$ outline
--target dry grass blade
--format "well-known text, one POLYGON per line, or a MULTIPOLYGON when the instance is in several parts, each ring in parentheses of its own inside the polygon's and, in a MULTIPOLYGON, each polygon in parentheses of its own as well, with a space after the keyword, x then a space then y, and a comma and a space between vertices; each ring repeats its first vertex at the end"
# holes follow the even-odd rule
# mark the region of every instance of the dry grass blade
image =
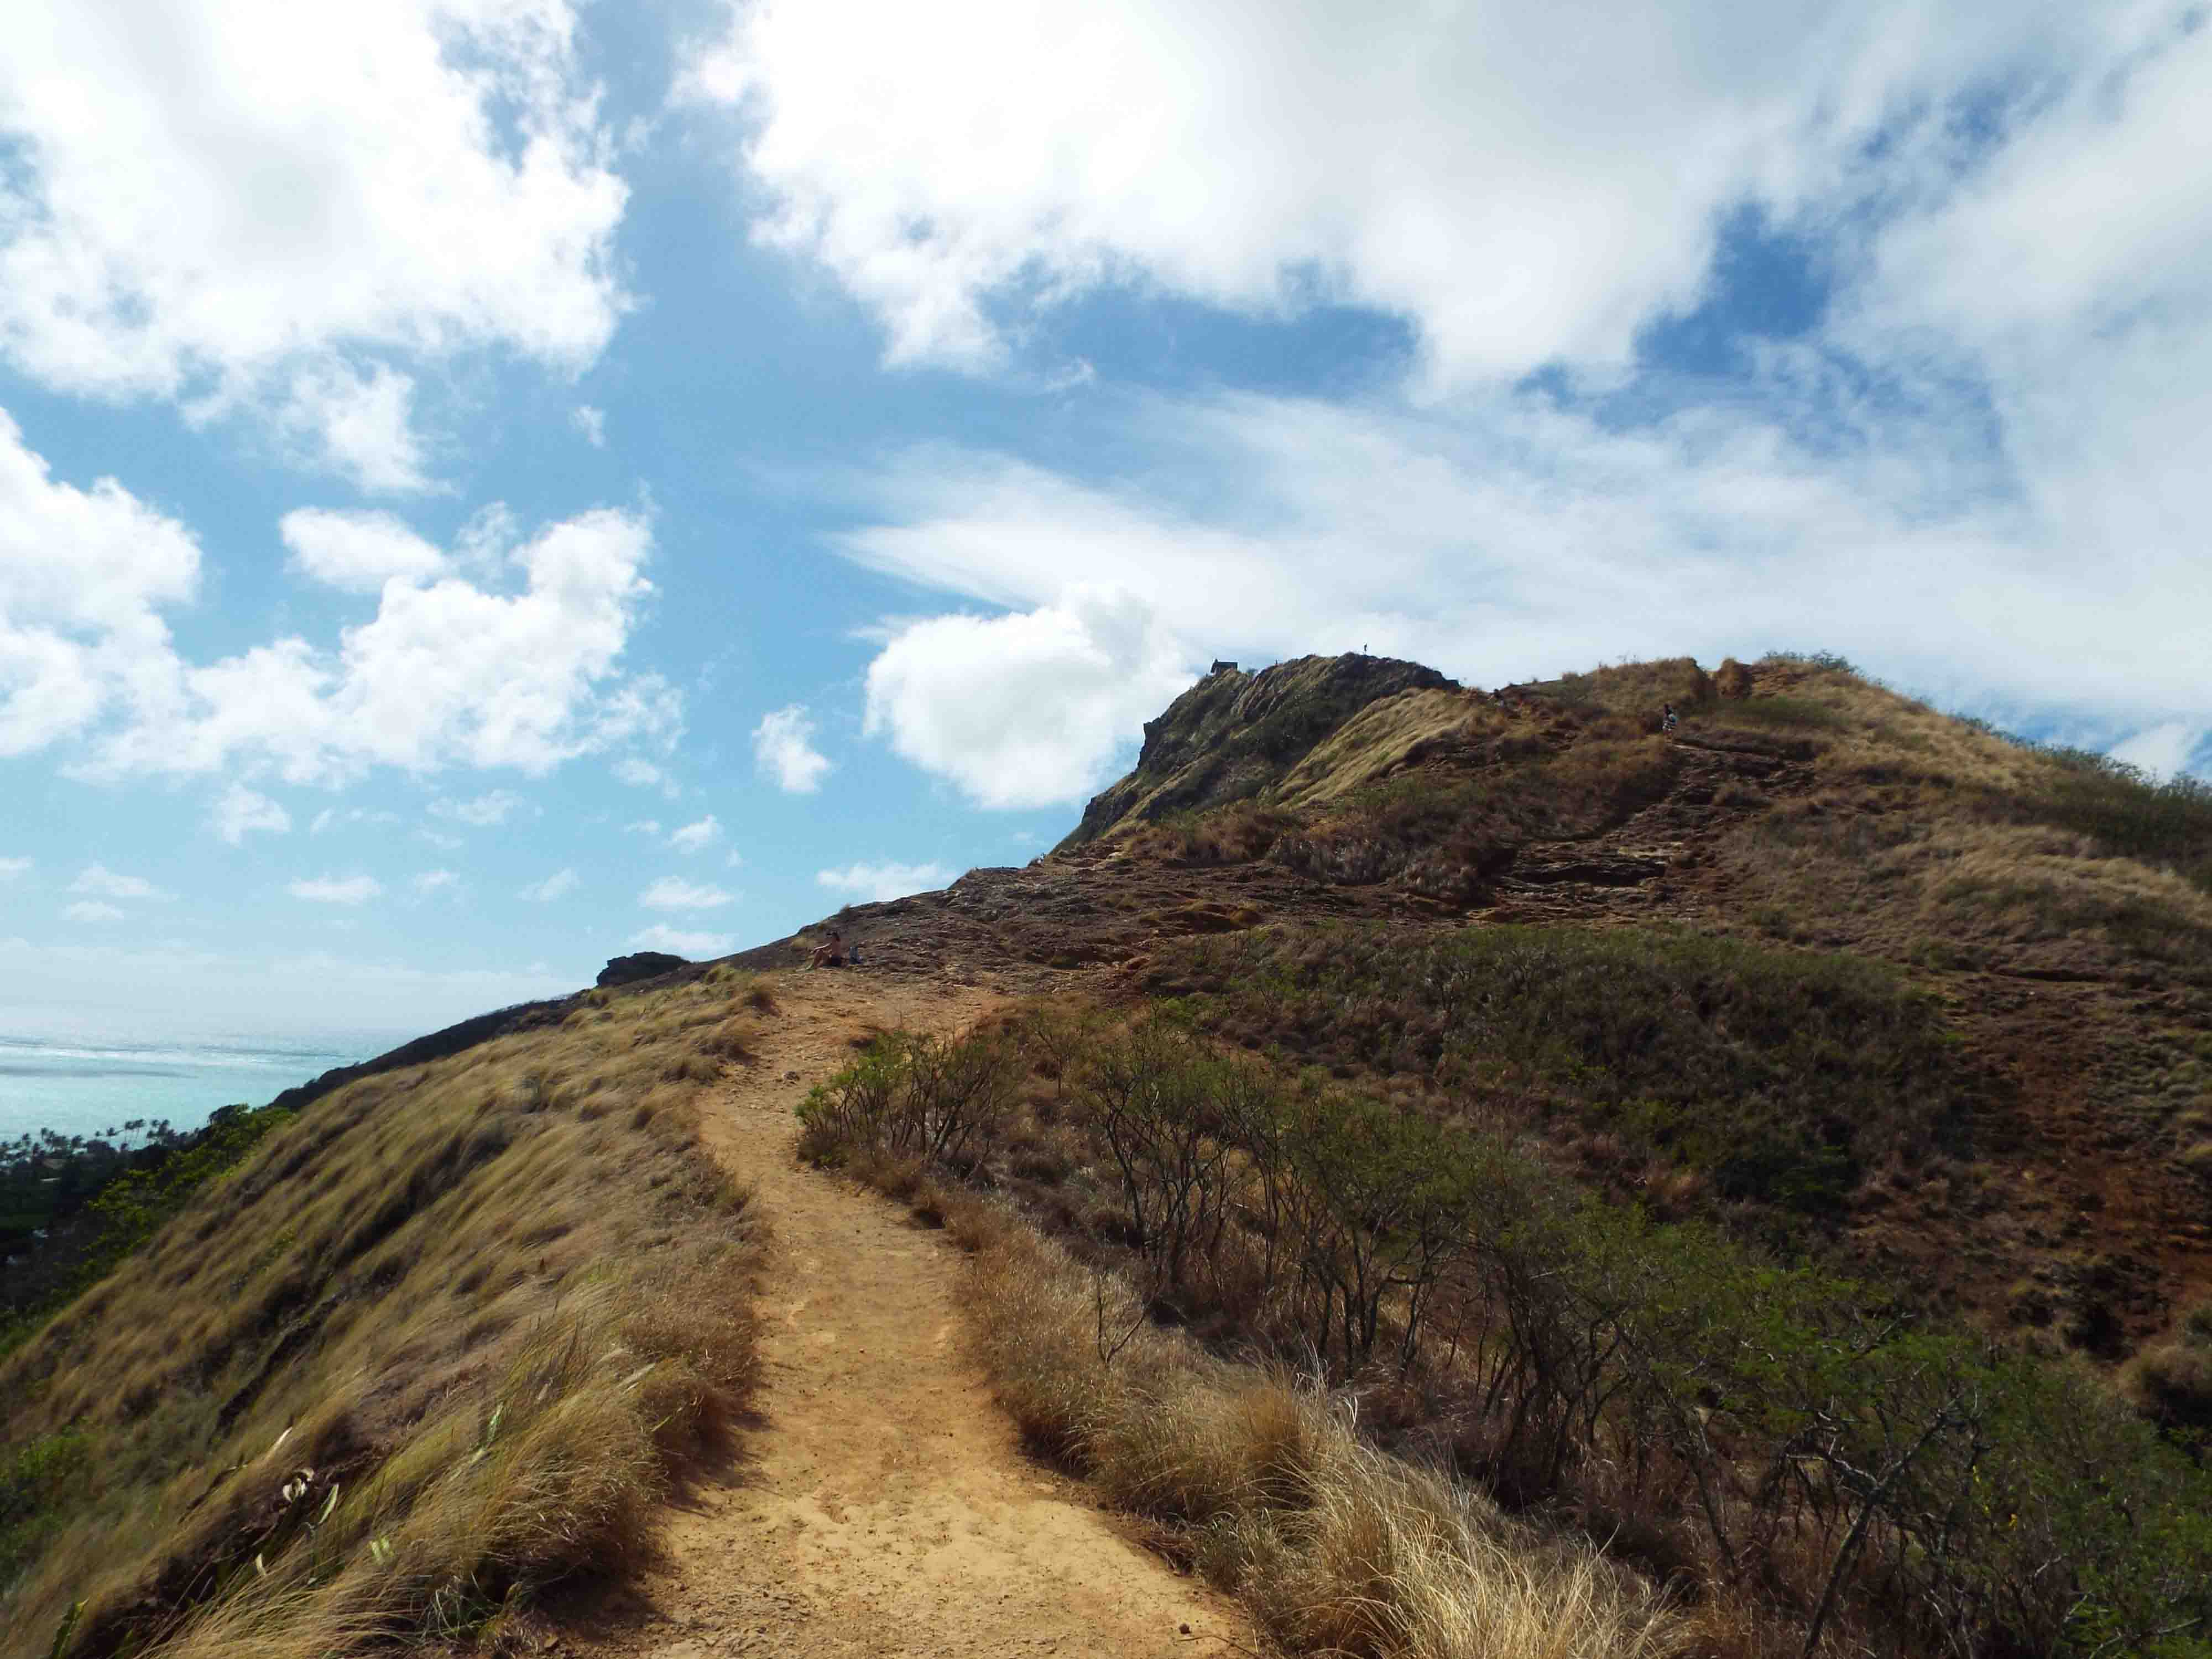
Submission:
POLYGON ((191 1654, 345 1653, 406 1633, 466 1635, 544 1583, 632 1560, 652 1536, 657 1498, 677 1463, 721 1439, 755 1376, 750 1283, 760 1229, 747 1192, 697 1146, 695 1100, 775 1007, 770 989, 750 977, 706 981, 579 1009, 563 1026, 502 1037, 447 1059, 362 1079, 315 1103, 0 1367, 0 1441, 37 1446, 68 1430, 90 1451, 35 1560, 4 1595, 6 1656, 42 1653, 72 1601, 86 1603, 69 1652, 89 1656, 155 1645, 191 1654))

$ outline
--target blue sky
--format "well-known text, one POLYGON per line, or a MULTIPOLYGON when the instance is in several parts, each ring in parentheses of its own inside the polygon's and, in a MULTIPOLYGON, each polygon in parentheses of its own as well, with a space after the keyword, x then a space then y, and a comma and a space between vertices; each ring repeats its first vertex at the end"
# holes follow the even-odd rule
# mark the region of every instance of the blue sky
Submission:
POLYGON ((347 16, 244 0, 27 0, 0 48, 0 1029, 417 1029, 586 981, 608 955, 654 945, 702 956, 776 937, 837 907, 1036 855, 1130 758, 1141 725, 1209 662, 1363 648, 1414 657, 1482 685, 1641 655, 1831 649, 1945 705, 2171 770, 2212 765, 2212 32, 2191 4, 1623 5, 1104 0, 1085 5, 398 0, 347 16))

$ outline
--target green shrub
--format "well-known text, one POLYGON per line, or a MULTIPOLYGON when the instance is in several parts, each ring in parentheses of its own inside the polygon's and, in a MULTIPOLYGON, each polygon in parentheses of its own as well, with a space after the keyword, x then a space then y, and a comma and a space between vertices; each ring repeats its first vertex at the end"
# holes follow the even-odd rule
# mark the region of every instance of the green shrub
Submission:
POLYGON ((1571 1111, 1590 1126, 1631 1133, 1640 1145, 1713 1175, 1727 1193, 1815 1215, 1832 1212, 1864 1169, 1887 1153, 1965 1151, 1969 1105, 1979 1084, 1934 1005, 1886 966, 1852 957, 1779 950, 1674 930, 1493 927, 1413 936, 1388 927, 1277 927, 1182 944, 1163 955, 1162 975, 1197 992, 1193 1010, 1212 1029, 1276 1046, 1297 1058, 1423 1075, 1434 1087, 1516 1093, 1540 1112, 1571 1111))
POLYGON ((1011 1048, 991 1038, 943 1039, 901 1032, 878 1038, 857 1063, 812 1090, 797 1109, 801 1125, 800 1154, 814 1163, 841 1164, 859 1150, 878 1151, 896 1158, 962 1168, 999 1142, 1015 1099, 1018 1079, 1011 1048))
MULTIPOLYGON (((1878 1651, 2204 1655, 2200 1621, 2212 1612, 2212 1475, 2123 1412, 2092 1376, 2003 1352, 1815 1267, 1779 1265, 1703 1224, 1668 1224, 1575 1191, 1501 1137, 1426 1121, 1352 1087, 1287 1085, 1255 1061, 1211 1053, 1183 1017, 1218 1005, 1219 991, 1113 1031, 1047 1020, 1017 1022, 1006 1035, 933 1046, 901 1035, 881 1042, 801 1108, 811 1133, 867 1135, 888 1149, 939 1072, 970 1076, 1021 1061, 1064 1084, 1065 1123, 1093 1140, 1150 1302, 1235 1316, 1216 1340, 1318 1364, 1338 1381, 1387 1375, 1441 1401, 1457 1462, 1520 1504, 1557 1504, 1601 1489, 1607 1514, 1698 1539, 1707 1579, 1798 1623, 1811 1652, 1826 1630, 1878 1651)), ((1668 1076, 1757 1079, 1788 1041, 1859 1055, 1872 1073, 1830 1067, 1831 1086, 1939 1062, 1948 1046, 1889 980, 1826 958, 1780 958, 1679 936, 1570 945, 1533 930, 1462 957, 1455 942, 1388 957, 1416 985, 1446 988, 1454 966, 1486 970, 1455 1008, 1490 1023, 1493 1048, 1589 1079, 1636 1078, 1650 1133, 1704 1133, 1668 1076), (1751 1050, 1654 1026, 1595 1029, 1576 995, 1522 1009, 1516 974, 1575 975, 1593 966, 1669 973, 1684 997, 1700 987, 1751 1050), (1789 1038, 1784 1030, 1842 1007, 1841 1023, 1789 1038)), ((1714 1159, 1787 1203, 1834 1200, 1833 1155, 1782 1156, 1753 1140, 1714 1140, 1714 1159)), ((1235 963, 1285 981, 1356 955, 1357 938, 1340 933, 1312 960, 1284 961, 1265 946, 1235 963)))
POLYGON ((75 1507, 91 1461, 90 1441, 81 1431, 70 1430, 33 1439, 0 1452, 0 1592, 3 1592, 26 1565, 37 1557, 46 1542, 75 1507))
POLYGON ((293 1119, 293 1110, 271 1105, 256 1109, 236 1104, 216 1111, 207 1126, 153 1160, 126 1169, 102 1185, 84 1206, 94 1219, 91 1234, 75 1244, 75 1255, 33 1301, 0 1319, 0 1355, 17 1346, 52 1315, 110 1272, 186 1204, 196 1193, 240 1163, 264 1136, 293 1119))

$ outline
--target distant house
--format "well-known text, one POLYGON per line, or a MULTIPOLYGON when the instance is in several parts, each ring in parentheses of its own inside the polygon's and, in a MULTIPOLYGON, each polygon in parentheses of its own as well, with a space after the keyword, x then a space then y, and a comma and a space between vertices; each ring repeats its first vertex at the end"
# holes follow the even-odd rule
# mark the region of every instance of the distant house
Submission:
POLYGON ((1236 661, 1225 659, 1215 659, 1209 672, 1209 675, 1227 672, 1237 672, 1238 665, 1236 661))

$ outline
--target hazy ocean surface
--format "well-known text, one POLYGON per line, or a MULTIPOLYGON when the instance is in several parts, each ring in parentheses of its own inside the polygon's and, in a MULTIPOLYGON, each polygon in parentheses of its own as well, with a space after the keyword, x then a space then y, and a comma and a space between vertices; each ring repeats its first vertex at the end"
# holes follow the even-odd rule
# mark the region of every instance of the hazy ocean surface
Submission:
POLYGON ((142 1040, 79 1032, 64 1038, 0 1030, 0 1142, 48 1127, 67 1134, 98 1134, 136 1119, 167 1119, 180 1132, 198 1127, 218 1108, 236 1103, 261 1106, 287 1088, 308 1081, 329 1068, 375 1057, 420 1033, 323 1031, 285 1034, 224 1034, 190 1039, 142 1040))

